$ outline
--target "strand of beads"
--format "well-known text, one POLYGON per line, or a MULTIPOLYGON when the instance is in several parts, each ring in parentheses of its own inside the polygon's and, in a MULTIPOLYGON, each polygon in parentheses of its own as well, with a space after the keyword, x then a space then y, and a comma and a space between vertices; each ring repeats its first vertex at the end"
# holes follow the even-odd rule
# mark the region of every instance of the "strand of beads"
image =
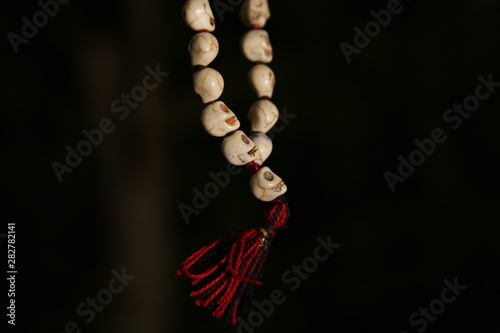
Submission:
POLYGON ((183 13, 186 23, 194 30, 199 32, 191 40, 188 48, 191 58, 191 65, 196 69, 193 76, 194 90, 200 97, 203 103, 207 105, 201 113, 201 121, 203 126, 210 135, 218 137, 224 137, 222 144, 222 153, 231 164, 239 166, 252 162, 256 157, 257 148, 255 143, 250 139, 239 129, 240 123, 235 114, 221 101, 217 101, 222 94, 224 87, 224 81, 222 75, 214 69, 206 67, 216 58, 219 48, 218 40, 210 32, 215 30, 215 22, 208 0, 189 0, 184 4, 183 13))
MULTIPOLYGON (((267 64, 273 60, 273 52, 267 31, 262 29, 270 17, 270 12, 267 0, 246 0, 241 8, 240 15, 243 22, 250 29, 242 38, 241 44, 243 53, 248 60, 255 63, 249 72, 249 83, 259 99, 250 108, 248 115, 251 126, 251 138, 256 144, 258 148, 258 155, 254 162, 261 166, 270 155, 273 147, 271 139, 266 134, 276 123, 279 118, 279 112, 274 103, 270 101, 274 90, 275 82, 275 74, 267 64)), ((267 167, 263 167, 251 178, 250 187, 253 194, 262 201, 271 201, 285 193, 287 189, 283 181, 267 167)))
MULTIPOLYGON (((280 117, 277 107, 270 101, 274 88, 275 80, 273 71, 265 64, 272 61, 272 50, 267 32, 262 29, 270 15, 267 0, 247 1, 242 6, 241 15, 243 22, 253 28, 242 38, 242 48, 246 57, 257 64, 250 69, 249 76, 250 82, 259 99, 252 106, 248 114, 253 134, 249 137, 239 129, 240 123, 235 114, 221 101, 217 101, 224 91, 224 81, 222 75, 214 69, 207 67, 217 56, 219 49, 219 45, 215 36, 209 32, 215 31, 215 21, 208 0, 189 0, 184 4, 183 13, 185 22, 198 33, 192 37, 188 48, 191 58, 191 64, 195 71, 193 76, 194 90, 200 97, 203 103, 207 104, 201 114, 201 121, 206 131, 211 135, 218 137, 224 137, 221 147, 224 157, 232 164, 238 166, 246 165, 253 162, 260 166, 269 156, 272 150, 272 141, 265 133, 271 129, 280 117)), ((251 191, 259 199, 263 201, 271 201, 286 192, 286 187, 280 177, 274 174, 268 167, 264 167, 253 176, 250 182, 251 191)))
POLYGON ((274 74, 270 68, 263 64, 272 61, 272 51, 267 34, 262 28, 269 15, 268 2, 263 0, 247 1, 243 4, 242 17, 253 29, 246 33, 242 41, 243 50, 249 59, 257 63, 250 71, 250 83, 260 99, 252 105, 249 114, 252 136, 248 137, 239 129, 240 123, 234 113, 221 101, 217 101, 224 89, 224 80, 218 71, 207 67, 217 56, 219 48, 217 40, 210 32, 215 30, 215 24, 208 0, 188 0, 184 6, 183 13, 186 23, 197 32, 189 44, 192 66, 196 69, 193 78, 195 91, 206 105, 201 116, 202 124, 209 134, 218 137, 224 137, 222 144, 222 152, 226 159, 234 165, 246 165, 253 175, 250 181, 250 187, 254 196, 263 201, 272 201, 264 213, 264 225, 258 228, 252 227, 241 229, 202 248, 187 258, 180 266, 177 274, 186 276, 191 279, 194 290, 189 294, 196 299, 195 304, 211 309, 213 318, 223 318, 226 322, 236 325, 238 316, 248 299, 246 295, 252 285, 261 285, 259 278, 272 240, 278 231, 286 227, 289 216, 288 204, 284 195, 287 189, 282 180, 267 167, 260 168, 271 152, 273 142, 264 134, 273 127, 279 117, 278 109, 270 100, 274 87, 274 74))

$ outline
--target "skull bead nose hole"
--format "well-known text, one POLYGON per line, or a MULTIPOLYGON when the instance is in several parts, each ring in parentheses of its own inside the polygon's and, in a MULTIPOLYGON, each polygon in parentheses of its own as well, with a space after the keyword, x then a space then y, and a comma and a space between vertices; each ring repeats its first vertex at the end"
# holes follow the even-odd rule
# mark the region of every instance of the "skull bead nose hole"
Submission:
POLYGON ((248 138, 244 135, 241 135, 241 137, 242 141, 246 144, 249 144, 250 142, 248 138))
POLYGON ((263 176, 266 180, 270 181, 274 179, 274 177, 271 173, 267 171, 268 172, 265 172, 263 176))

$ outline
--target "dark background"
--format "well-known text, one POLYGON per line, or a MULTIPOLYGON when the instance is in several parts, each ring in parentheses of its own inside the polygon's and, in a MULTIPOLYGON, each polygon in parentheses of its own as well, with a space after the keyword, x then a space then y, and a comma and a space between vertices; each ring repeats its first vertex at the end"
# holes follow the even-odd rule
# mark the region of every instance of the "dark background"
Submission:
MULTIPOLYGON (((256 290, 256 300, 266 300, 273 289, 283 290, 287 299, 256 331, 415 332, 407 317, 441 296, 445 279, 469 286, 426 330, 430 332, 491 332, 499 329, 499 230, 500 141, 498 136, 500 91, 493 94, 455 131, 442 119, 445 111, 474 93, 480 75, 500 81, 500 1, 403 1, 404 10, 348 64, 338 45, 343 41, 352 45, 356 26, 362 27, 373 18, 369 11, 386 9, 387 1, 275 1, 270 1, 272 16, 267 26, 274 50, 272 66, 277 78, 273 102, 297 117, 274 137, 274 151, 266 163, 287 182, 292 215, 289 225, 276 239, 263 272, 264 285, 256 290), (397 172, 399 155, 406 157, 416 148, 415 139, 424 140, 439 126, 449 138, 392 193, 383 176, 385 171, 397 172), (328 236, 341 247, 292 293, 282 279, 284 272, 313 254, 318 238, 328 236)), ((41 8, 34 0, 4 2, 1 12, 2 41, 1 58, 3 134, 2 220, 17 223, 17 332, 63 332, 68 321, 75 321, 84 332, 236 332, 213 319, 189 297, 189 280, 173 275, 177 267, 191 252, 237 228, 259 220, 265 205, 256 201, 249 192, 247 182, 236 176, 188 225, 178 210, 179 203, 192 205, 193 191, 212 181, 208 173, 226 169, 220 150, 220 140, 205 134, 198 119, 203 106, 194 94, 187 45, 193 33, 180 18, 183 1, 73 1, 60 7, 59 13, 15 54, 6 36, 10 31, 20 35, 23 15, 29 18, 41 8), (53 161, 64 162, 67 144, 74 148, 83 137, 80 131, 93 129, 107 116, 117 126, 89 156, 60 184, 51 167, 53 161), (157 65, 170 76, 122 121, 109 109, 112 101, 141 83, 147 66, 157 65), (108 286, 112 269, 123 269, 136 278, 88 325, 76 314, 76 306, 108 286)), ((221 52, 211 66, 220 71, 226 82, 223 99, 247 128, 246 112, 255 98, 246 81, 250 65, 239 51, 239 41, 246 29, 241 25, 237 9, 215 16, 221 52)))

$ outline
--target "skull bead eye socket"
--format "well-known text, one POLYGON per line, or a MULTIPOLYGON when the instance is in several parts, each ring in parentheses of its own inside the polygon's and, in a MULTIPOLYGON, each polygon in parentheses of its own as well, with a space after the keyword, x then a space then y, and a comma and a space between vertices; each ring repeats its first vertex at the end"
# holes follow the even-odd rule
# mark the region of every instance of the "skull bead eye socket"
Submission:
POLYGON ((266 180, 270 181, 274 179, 274 177, 271 173, 267 171, 268 172, 265 172, 263 176, 266 180))
POLYGON ((226 113, 229 113, 229 109, 223 104, 221 104, 220 107, 221 110, 226 113))
POLYGON ((246 144, 249 144, 250 142, 248 138, 244 135, 241 135, 241 137, 242 141, 246 144))

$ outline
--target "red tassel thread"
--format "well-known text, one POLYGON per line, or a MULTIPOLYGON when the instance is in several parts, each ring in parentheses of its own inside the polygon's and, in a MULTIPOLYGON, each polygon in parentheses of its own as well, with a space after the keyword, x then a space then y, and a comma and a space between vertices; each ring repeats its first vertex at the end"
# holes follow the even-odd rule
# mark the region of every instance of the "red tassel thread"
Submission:
MULTIPOLYGON (((264 216, 266 223, 263 227, 236 231, 232 234, 214 242, 200 249, 185 260, 177 271, 177 275, 185 275, 192 280, 192 285, 198 288, 191 292, 190 296, 196 299, 196 304, 213 310, 212 316, 219 319, 224 318, 227 323, 237 324, 237 317, 243 307, 240 300, 248 293, 248 285, 263 285, 258 279, 263 265, 267 256, 271 240, 280 229, 285 227, 289 216, 288 205, 284 196, 274 200, 266 210, 264 216)), ((258 169, 258 165, 250 163, 248 166, 250 170, 249 174, 255 173, 258 169)))

